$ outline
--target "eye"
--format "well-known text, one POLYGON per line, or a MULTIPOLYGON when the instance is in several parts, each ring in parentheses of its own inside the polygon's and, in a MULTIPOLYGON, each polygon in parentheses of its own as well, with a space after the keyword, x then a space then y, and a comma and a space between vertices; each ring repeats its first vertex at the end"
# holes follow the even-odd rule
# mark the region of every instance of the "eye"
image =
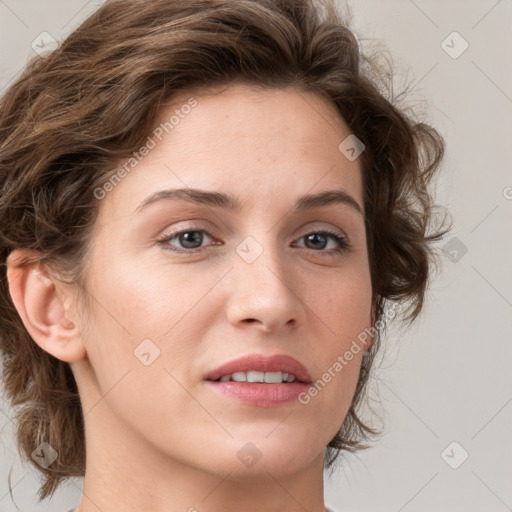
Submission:
POLYGON ((208 232, 203 229, 190 228, 167 235, 157 242, 166 250, 185 253, 190 252, 196 252, 203 247, 201 247, 206 235, 206 238, 212 238, 208 232), (173 240, 176 243, 181 244, 181 248, 173 245, 173 240))
MULTIPOLYGON (((209 239, 212 240, 212 237, 207 230, 191 227, 167 235, 163 238, 158 240, 158 244, 162 246, 164 250, 185 254, 198 252, 205 247, 203 243, 209 239)), ((346 237, 337 232, 328 230, 322 230, 312 232, 302 236, 298 240, 305 240, 306 243, 304 247, 316 255, 320 254, 331 256, 344 252, 349 249, 350 245, 346 237), (334 243, 334 247, 328 247, 330 242, 334 243), (330 251, 325 249, 331 249, 330 251)), ((223 245, 218 242, 217 245, 223 245)))
POLYGON ((336 252, 343 252, 349 248, 349 244, 346 237, 334 231, 326 230, 321 231, 315 231, 301 237, 299 240, 305 240, 305 247, 313 252, 327 252, 327 255, 332 254, 332 251, 325 251, 328 247, 330 238, 334 242, 334 247, 329 247, 336 252))

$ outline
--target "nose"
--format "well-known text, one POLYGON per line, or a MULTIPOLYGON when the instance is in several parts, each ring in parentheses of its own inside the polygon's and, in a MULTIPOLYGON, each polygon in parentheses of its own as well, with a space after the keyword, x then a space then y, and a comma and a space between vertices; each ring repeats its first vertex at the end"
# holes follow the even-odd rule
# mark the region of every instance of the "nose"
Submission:
POLYGON ((254 261, 250 263, 237 255, 233 271, 231 273, 232 289, 227 308, 228 321, 235 326, 240 326, 252 324, 263 332, 271 332, 276 331, 285 326, 295 328, 303 323, 305 314, 305 305, 301 299, 299 286, 301 281, 297 274, 298 270, 293 271, 275 251, 265 248, 259 257, 254 261))

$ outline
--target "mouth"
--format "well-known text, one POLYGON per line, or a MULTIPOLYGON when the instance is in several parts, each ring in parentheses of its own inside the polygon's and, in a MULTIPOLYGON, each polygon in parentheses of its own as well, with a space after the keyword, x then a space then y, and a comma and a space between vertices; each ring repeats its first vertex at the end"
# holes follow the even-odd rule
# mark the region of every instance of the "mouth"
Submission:
POLYGON ((252 370, 245 372, 237 372, 224 375, 214 382, 227 382, 231 381, 238 382, 261 383, 291 383, 295 381, 300 381, 294 374, 281 371, 273 372, 266 372, 252 370))
POLYGON ((273 407, 288 404, 297 400, 299 395, 308 389, 311 382, 311 378, 305 366, 291 356, 281 354, 270 356, 259 354, 253 354, 229 362, 210 372, 205 378, 206 382, 214 390, 229 399, 234 399, 245 404, 261 407, 273 407))
POLYGON ((307 384, 311 384, 311 378, 309 373, 305 366, 296 359, 290 356, 283 354, 277 354, 269 356, 262 354, 251 354, 231 361, 222 365, 209 373, 205 376, 205 380, 224 382, 232 381, 237 382, 262 383, 292 383, 296 381, 302 383, 307 384))

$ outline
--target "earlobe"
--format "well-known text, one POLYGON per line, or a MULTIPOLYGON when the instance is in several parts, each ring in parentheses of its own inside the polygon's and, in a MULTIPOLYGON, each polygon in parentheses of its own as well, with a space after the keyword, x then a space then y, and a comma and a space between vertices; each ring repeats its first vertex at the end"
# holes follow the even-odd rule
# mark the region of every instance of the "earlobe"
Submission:
POLYGON ((7 260, 7 273, 10 295, 19 315, 32 339, 44 350, 59 359, 68 362, 72 362, 85 358, 86 353, 77 328, 73 322, 67 317, 64 305, 64 297, 66 292, 62 283, 48 272, 44 265, 38 262, 21 263, 33 259, 36 253, 23 249, 17 249, 12 251, 7 260))

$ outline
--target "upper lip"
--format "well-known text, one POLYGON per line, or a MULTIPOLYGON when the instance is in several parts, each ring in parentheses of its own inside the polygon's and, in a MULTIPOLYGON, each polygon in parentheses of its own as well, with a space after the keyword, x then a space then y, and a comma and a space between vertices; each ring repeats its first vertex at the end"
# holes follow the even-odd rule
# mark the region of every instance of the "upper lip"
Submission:
POLYGON ((292 357, 284 354, 279 354, 270 356, 262 354, 253 354, 244 356, 226 363, 212 371, 205 376, 206 380, 217 380, 223 376, 238 372, 256 371, 265 372, 276 372, 280 371, 286 373, 293 374, 299 382, 308 383, 312 382, 308 371, 304 365, 292 357))

